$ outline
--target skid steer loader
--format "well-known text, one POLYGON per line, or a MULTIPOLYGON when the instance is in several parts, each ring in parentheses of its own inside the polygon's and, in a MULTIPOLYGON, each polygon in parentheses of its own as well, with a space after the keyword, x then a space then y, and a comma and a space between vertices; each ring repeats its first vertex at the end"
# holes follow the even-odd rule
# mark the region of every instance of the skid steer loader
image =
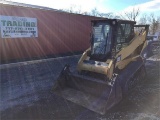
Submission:
POLYGON ((105 114, 105 112, 118 103, 126 95, 138 84, 143 81, 146 73, 144 64, 145 60, 146 46, 147 45, 146 40, 146 36, 148 32, 149 25, 134 25, 137 23, 133 21, 124 20, 112 19, 105 19, 101 20, 91 20, 92 28, 91 37, 90 44, 91 42, 90 48, 85 51, 82 55, 79 61, 77 66, 77 70, 70 70, 70 66, 66 65, 60 74, 56 82, 53 87, 53 90, 55 94, 60 96, 66 99, 89 109, 93 111, 101 114, 105 114), (142 28, 141 31, 136 31, 140 29, 138 28, 142 28))

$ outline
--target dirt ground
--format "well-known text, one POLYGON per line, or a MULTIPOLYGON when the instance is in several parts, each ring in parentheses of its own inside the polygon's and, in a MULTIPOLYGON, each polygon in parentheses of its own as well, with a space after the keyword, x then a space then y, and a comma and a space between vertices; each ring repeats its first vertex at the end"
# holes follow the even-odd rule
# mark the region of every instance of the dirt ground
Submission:
POLYGON ((80 56, 75 56, 63 58, 44 60, 26 62, 7 65, 0 65, 0 81, 1 79, 0 94, 1 98, 0 103, 0 116, 1 120, 24 120, 22 119, 29 120, 61 120, 65 119, 70 120, 74 119, 79 120, 103 120, 122 119, 126 120, 130 119, 135 120, 160 120, 160 55, 155 55, 148 59, 146 63, 147 74, 147 78, 146 82, 137 86, 130 95, 125 98, 115 107, 109 111, 104 115, 100 115, 73 103, 56 96, 52 93, 51 88, 64 65, 68 63, 69 64, 75 67, 78 60, 80 56))

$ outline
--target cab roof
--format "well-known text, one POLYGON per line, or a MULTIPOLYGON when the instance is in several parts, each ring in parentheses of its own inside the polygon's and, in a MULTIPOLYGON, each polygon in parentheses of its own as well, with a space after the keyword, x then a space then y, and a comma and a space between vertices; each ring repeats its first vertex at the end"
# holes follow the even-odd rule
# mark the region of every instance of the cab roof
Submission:
POLYGON ((136 24, 136 22, 134 21, 128 20, 114 19, 110 19, 106 18, 104 19, 92 20, 90 21, 95 23, 96 22, 111 22, 115 21, 117 23, 129 23, 136 24))

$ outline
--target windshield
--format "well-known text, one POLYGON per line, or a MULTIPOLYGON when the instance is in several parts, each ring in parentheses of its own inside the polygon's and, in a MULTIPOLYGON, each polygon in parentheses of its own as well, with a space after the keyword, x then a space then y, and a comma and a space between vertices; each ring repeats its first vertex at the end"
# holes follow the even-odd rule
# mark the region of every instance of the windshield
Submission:
POLYGON ((110 38, 110 25, 109 25, 106 23, 97 23, 97 24, 93 26, 93 30, 92 43, 92 54, 107 54, 110 50, 110 43, 111 45, 110 38))

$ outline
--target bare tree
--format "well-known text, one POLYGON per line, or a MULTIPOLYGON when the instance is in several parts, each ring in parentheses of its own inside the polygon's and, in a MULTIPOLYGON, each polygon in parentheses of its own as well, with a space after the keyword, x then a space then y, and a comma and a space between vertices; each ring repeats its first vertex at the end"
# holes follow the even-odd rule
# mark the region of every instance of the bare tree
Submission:
POLYGON ((96 9, 98 8, 95 8, 91 10, 91 15, 94 16, 99 16, 100 14, 98 10, 96 9))
POLYGON ((148 23, 148 19, 149 17, 146 13, 144 14, 143 14, 139 21, 139 24, 143 24, 143 25, 148 23))
POLYGON ((81 6, 79 6, 77 11, 76 12, 77 14, 81 14, 82 12, 81 6))
POLYGON ((77 6, 73 4, 74 5, 72 5, 67 9, 61 9, 59 10, 64 11, 70 13, 75 13, 80 14, 81 12, 80 6, 78 10, 79 11, 75 11, 76 8, 77 10, 77 6))
POLYGON ((71 13, 75 13, 75 11, 74 11, 76 7, 76 5, 71 5, 69 9, 70 14, 71 13))
POLYGON ((119 12, 117 16, 116 14, 114 18, 119 19, 127 20, 126 19, 126 17, 120 13, 119 12))
POLYGON ((157 16, 157 17, 152 13, 149 18, 150 26, 150 32, 151 34, 155 34, 160 28, 160 16, 157 16))
POLYGON ((86 15, 90 15, 90 13, 88 12, 84 12, 80 14, 86 15))
POLYGON ((114 14, 111 12, 106 13, 102 13, 97 10, 97 8, 95 8, 91 10, 91 15, 93 16, 107 18, 115 18, 114 14))
POLYGON ((101 17, 108 18, 114 18, 114 14, 111 12, 107 13, 99 13, 100 18, 101 17))
POLYGON ((127 12, 125 12, 125 14, 127 18, 127 19, 131 20, 136 21, 136 18, 139 16, 140 12, 139 8, 135 9, 134 7, 131 11, 127 12))
POLYGON ((121 19, 121 16, 117 15, 116 15, 112 18, 117 19, 121 19))

